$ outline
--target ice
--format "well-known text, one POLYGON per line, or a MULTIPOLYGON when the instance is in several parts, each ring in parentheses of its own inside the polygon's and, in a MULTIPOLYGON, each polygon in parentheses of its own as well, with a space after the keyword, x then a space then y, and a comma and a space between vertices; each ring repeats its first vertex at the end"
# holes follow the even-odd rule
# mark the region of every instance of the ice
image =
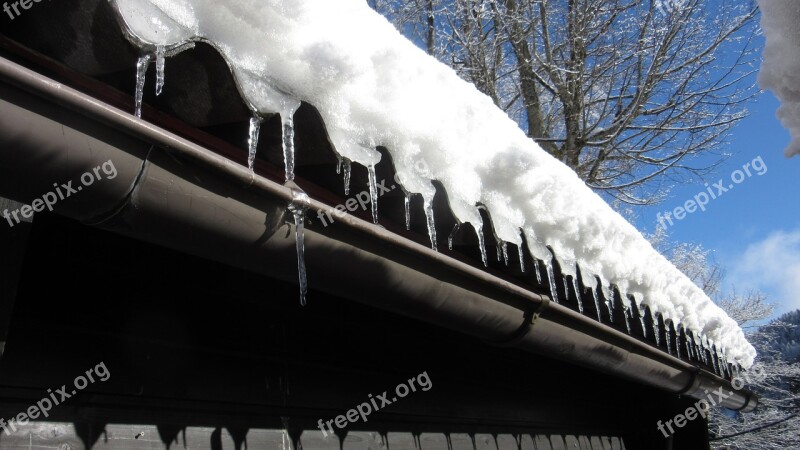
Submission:
POLYGON ((631 322, 630 322, 633 317, 632 311, 630 307, 626 305, 623 305, 623 310, 624 316, 627 332, 630 336, 632 332, 631 326, 631 322))
POLYGON ((581 297, 579 285, 577 278, 573 277, 571 278, 573 287, 576 297, 578 305, 579 311, 582 315, 584 311, 584 309, 581 297))
POLYGON ((453 242, 456 235, 460 227, 460 224, 456 223, 451 233, 448 238, 448 246, 449 250, 453 250, 453 242))
POLYGON ((437 235, 435 226, 434 213, 433 209, 432 200, 424 196, 424 209, 431 246, 434 251, 438 251, 437 239, 437 235))
POLYGON ((298 274, 300 290, 300 302, 302 306, 306 306, 307 288, 307 278, 304 254, 304 232, 305 214, 310 202, 309 197, 303 192, 293 188, 293 199, 289 206, 289 210, 293 214, 295 226, 295 235, 297 258, 298 274))
POLYGON ((377 184, 375 166, 373 165, 368 166, 368 171, 369 187, 371 207, 372 211, 373 223, 378 224, 378 201, 377 184))
POLYGON ((406 230, 410 230, 411 228, 411 210, 410 206, 411 198, 411 194, 407 193, 405 193, 404 205, 405 209, 405 218, 406 230))
POLYGON ((595 305, 598 321, 602 323, 601 306, 601 304, 599 296, 597 287, 593 288, 595 289, 591 289, 592 292, 595 305))
POLYGON ((140 57, 137 62, 136 81, 135 104, 135 116, 141 118, 142 114, 142 104, 146 79, 146 74, 151 58, 151 54, 145 54, 140 57))
POLYGON ((483 263, 485 267, 488 267, 488 258, 485 241, 485 238, 483 230, 483 224, 482 220, 477 221, 479 222, 472 224, 475 228, 476 233, 478 237, 479 245, 479 249, 481 254, 481 258, 483 263))
POLYGON ((659 319, 657 313, 656 315, 652 315, 653 329, 654 334, 656 343, 656 346, 660 346, 660 324, 659 319))
POLYGON ((524 250, 522 245, 518 246, 518 255, 521 273, 525 273, 526 269, 525 259, 524 254, 524 250))
POLYGON ((646 320, 645 318, 647 313, 646 309, 642 309, 640 306, 639 313, 639 317, 642 329, 643 337, 647 339, 647 329, 646 320))
POLYGON ((282 129, 282 148, 284 157, 285 171, 285 181, 293 181, 295 177, 295 158, 294 135, 294 131, 293 110, 287 110, 281 113, 282 129))
POLYGON ((162 93, 163 87, 165 83, 165 49, 163 45, 159 45, 156 49, 156 80, 155 91, 156 95, 160 95, 162 93))
POLYGON ((256 156, 262 119, 255 116, 250 119, 249 135, 248 142, 248 168, 252 170, 254 169, 254 164, 256 156))
POLYGON ((343 171, 344 191, 345 195, 349 195, 350 188, 351 172, 351 161, 347 158, 343 158, 343 171))
POLYGON ((615 296, 612 290, 608 293, 606 293, 606 304, 609 314, 610 322, 614 323, 614 316, 615 296))
POLYGON ((503 242, 498 243, 499 246, 502 252, 504 262, 507 267, 509 263, 508 244, 508 243, 503 241, 503 242))
POLYGON ((542 279, 541 272, 538 260, 534 259, 534 267, 537 281, 538 285, 542 285, 542 279))
MULTIPOLYGON (((318 110, 336 154, 369 168, 382 161, 378 146, 385 147, 395 163, 398 177, 407 191, 423 195, 432 239, 431 180, 437 180, 447 192, 449 205, 458 223, 477 225, 476 204, 487 205, 498 240, 518 245, 523 244, 518 230, 523 229, 530 255, 552 266, 551 255, 541 252, 548 247, 564 268, 577 261, 604 286, 616 286, 623 298, 636 293, 664 318, 709 336, 727 349, 730 359, 749 368, 756 354, 739 326, 653 247, 649 242, 561 162, 544 151, 486 96, 405 38, 362 0, 259 0, 111 0, 126 36, 145 53, 156 51, 159 61, 179 46, 199 40, 211 44, 229 65, 245 103, 260 116, 285 113, 287 107, 304 101, 318 110), (426 170, 416 171, 416 161, 425 161, 426 170)), ((287 164, 287 176, 293 173, 291 164, 287 164)))
POLYGON ((665 322, 665 335, 666 343, 668 354, 672 355, 672 333, 671 322, 665 322))

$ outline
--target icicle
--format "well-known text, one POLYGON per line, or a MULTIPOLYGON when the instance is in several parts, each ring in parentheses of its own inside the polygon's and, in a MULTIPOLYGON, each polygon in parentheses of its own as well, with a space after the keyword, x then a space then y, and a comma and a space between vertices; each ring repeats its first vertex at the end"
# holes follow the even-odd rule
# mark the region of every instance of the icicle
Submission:
MULTIPOLYGON (((293 110, 288 109, 280 114, 282 123, 282 145, 285 167, 285 177, 286 181, 292 181, 295 177, 295 158, 294 133, 293 110)), ((373 208, 376 206, 373 202, 373 208)))
POLYGON ((524 254, 522 245, 520 244, 518 248, 518 252, 520 267, 522 273, 525 273, 526 269, 525 262, 524 254))
POLYGON ((711 355, 712 363, 714 370, 715 373, 720 374, 721 372, 719 364, 719 356, 717 352, 716 347, 712 345, 711 350, 711 355))
POLYGON ((596 310, 597 314, 598 322, 602 323, 602 319, 600 301, 598 290, 599 290, 599 286, 596 286, 592 291, 593 296, 596 310))
POLYGON ((488 259, 486 247, 485 242, 485 237, 483 231, 483 223, 481 218, 481 222, 478 224, 474 224, 476 233, 478 237, 482 261, 485 267, 488 267, 488 259))
POLYGON ((672 355, 672 331, 669 323, 665 321, 665 333, 666 343, 668 354, 672 355))
POLYGON ((156 83, 155 92, 157 96, 161 94, 163 87, 165 83, 165 50, 163 46, 156 46, 156 83))
POLYGON ((498 262, 501 261, 501 245, 499 241, 498 240, 496 247, 496 257, 498 262))
POLYGON ((719 353, 720 363, 721 375, 723 378, 727 378, 727 376, 730 372, 729 369, 725 355, 725 349, 721 349, 719 353))
POLYGON ((369 187, 372 210, 373 223, 378 224, 378 201, 377 186, 375 166, 373 165, 368 166, 369 182, 369 187))
POLYGON ((615 296, 612 290, 606 299, 606 304, 609 314, 610 322, 613 323, 614 321, 614 310, 615 296))
POLYGON ((262 124, 262 119, 256 116, 255 116, 250 119, 250 123, 248 143, 248 167, 250 170, 254 170, 254 163, 256 156, 261 124, 262 124))
POLYGON ((410 210, 411 194, 407 193, 405 195, 405 202, 404 200, 405 208, 405 217, 406 229, 409 230, 411 229, 411 214, 410 210))
POLYGON ((696 361, 697 357, 696 349, 694 349, 694 338, 693 334, 690 330, 686 330, 686 335, 685 333, 686 339, 687 352, 689 359, 694 358, 696 361))
POLYGON ((298 273, 300 288, 300 302, 302 306, 306 306, 307 286, 307 280, 304 256, 304 227, 305 213, 308 207, 310 201, 308 197, 304 192, 293 190, 293 200, 289 207, 294 217, 298 269, 298 273))
POLYGON ((572 283, 574 291, 575 292, 578 305, 579 312, 582 314, 584 311, 584 309, 582 301, 578 282, 577 277, 573 277, 572 279, 572 283))
POLYGON ((455 236, 458 231, 460 227, 460 223, 456 223, 451 233, 448 238, 448 246, 449 250, 453 250, 453 243, 455 236))
POLYGON ((628 334, 631 335, 631 325, 630 320, 633 317, 632 312, 630 307, 626 306, 623 303, 623 310, 626 327, 628 334))
POLYGON ((345 195, 349 195, 350 188, 351 170, 351 161, 347 158, 343 158, 343 167, 344 175, 343 173, 344 183, 344 191, 345 195))
POLYGON ((135 102, 135 116, 141 118, 142 114, 142 104, 144 92, 144 88, 146 79, 146 73, 152 56, 148 54, 140 57, 137 63, 136 83, 135 102))
POLYGON ((539 261, 534 258, 534 265, 537 282, 540 286, 542 284, 542 280, 541 271, 539 265, 539 261))
POLYGON ((426 216, 427 222, 427 226, 432 249, 435 251, 438 251, 437 239, 432 201, 424 197, 424 211, 426 216))
POLYGON ((655 337, 656 345, 656 346, 660 346, 660 325, 657 314, 651 314, 653 322, 653 329, 655 337))
POLYGON ((499 244, 501 247, 504 260, 506 266, 508 266, 509 262, 508 247, 508 243, 506 242, 501 242, 501 244, 499 244))
POLYGON ((640 305, 639 314, 640 312, 639 317, 642 328, 643 336, 645 338, 647 338, 647 329, 645 317, 647 313, 644 307, 640 305))
POLYGON ((557 303, 559 303, 556 284, 554 270, 553 266, 553 262, 544 260, 546 266, 549 283, 550 290, 552 299, 557 303))
POLYGON ((565 301, 568 301, 569 293, 569 283, 567 278, 568 277, 562 274, 563 283, 565 294, 565 301))
POLYGON ((681 334, 681 328, 683 328, 679 326, 675 328, 676 331, 675 336, 676 352, 677 356, 679 359, 682 357, 681 352, 680 338, 681 334))
POLYGON ((337 166, 336 171, 337 175, 340 174, 341 174, 342 164, 343 160, 341 156, 337 155, 337 166))

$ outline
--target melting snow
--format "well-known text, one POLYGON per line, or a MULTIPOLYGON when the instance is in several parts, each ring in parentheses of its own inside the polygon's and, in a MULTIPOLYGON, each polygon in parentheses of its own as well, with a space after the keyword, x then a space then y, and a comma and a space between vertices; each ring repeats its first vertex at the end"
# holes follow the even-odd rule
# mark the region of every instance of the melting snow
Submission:
MULTIPOLYGON (((291 125, 291 116, 301 100, 316 106, 322 116, 335 149, 344 162, 345 175, 349 173, 349 160, 370 168, 381 161, 375 146, 384 146, 391 152, 398 176, 406 192, 422 195, 433 249, 437 244, 432 207, 434 178, 445 186, 453 213, 462 224, 469 223, 482 235, 479 205, 489 210, 497 237, 504 243, 523 244, 522 235, 532 256, 545 262, 555 300, 556 288, 552 275, 552 256, 556 255, 564 273, 575 276, 579 267, 585 284, 609 292, 611 284, 672 321, 697 332, 727 351, 729 359, 749 368, 756 353, 739 327, 696 286, 663 257, 639 233, 581 181, 574 172, 541 149, 487 97, 400 35, 389 23, 360 0, 112 0, 132 41, 148 53, 156 53, 156 61, 194 40, 213 44, 229 63, 243 97, 256 116, 279 113, 286 127, 291 125), (414 168, 414 161, 425 160, 429 169, 424 175, 414 168)), ((287 180, 294 170, 290 143, 285 140, 287 180)), ((163 83, 163 70, 159 63, 158 89, 163 83)), ((485 245, 481 242, 482 257, 485 262, 485 245)))

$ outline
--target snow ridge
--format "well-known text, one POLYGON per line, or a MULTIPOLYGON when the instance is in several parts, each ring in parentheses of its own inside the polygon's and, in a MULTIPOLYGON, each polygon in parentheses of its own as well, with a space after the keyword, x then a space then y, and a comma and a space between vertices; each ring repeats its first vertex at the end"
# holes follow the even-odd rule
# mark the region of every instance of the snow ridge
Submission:
POLYGON ((613 284, 640 304, 714 343, 730 361, 749 368, 756 354, 738 325, 653 247, 642 235, 595 194, 570 169, 544 151, 486 97, 444 65, 417 48, 361 0, 111 0, 131 40, 147 52, 167 54, 193 41, 205 41, 215 46, 229 63, 243 96, 256 117, 276 113, 291 117, 300 99, 316 106, 323 118, 335 149, 342 158, 370 167, 381 161, 375 146, 385 146, 392 155, 399 179, 407 192, 421 195, 429 205, 435 190, 430 180, 437 180, 445 186, 453 213, 460 222, 482 227, 478 205, 484 205, 490 212, 497 236, 504 242, 522 246, 524 236, 532 255, 552 266, 552 249, 565 273, 574 276, 579 268, 587 286, 608 290, 613 284), (424 159, 430 172, 421 174, 414 163, 424 159))

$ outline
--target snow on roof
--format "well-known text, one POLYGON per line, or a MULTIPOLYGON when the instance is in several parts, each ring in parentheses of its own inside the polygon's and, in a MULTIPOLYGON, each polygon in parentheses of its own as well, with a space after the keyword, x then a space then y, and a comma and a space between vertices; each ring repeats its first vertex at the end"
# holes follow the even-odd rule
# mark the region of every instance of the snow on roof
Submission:
POLYGON ((763 62, 758 79, 759 83, 763 88, 772 90, 782 103, 777 114, 784 125, 791 132, 792 141, 785 152, 787 157, 800 154, 800 85, 800 20, 800 3, 796 0, 758 0, 762 14, 761 24, 766 36, 766 43, 763 62))
MULTIPOLYGON (((652 247, 645 238, 577 177, 573 171, 544 151, 486 97, 444 65, 417 48, 362 0, 112 0, 132 41, 157 55, 159 87, 163 80, 163 56, 191 41, 203 40, 215 46, 230 65, 242 95, 257 116, 280 112, 287 127, 300 99, 315 106, 322 116, 335 149, 342 157, 373 169, 381 157, 374 147, 383 145, 391 153, 399 179, 406 191, 424 196, 429 222, 433 220, 430 204, 435 190, 430 180, 439 180, 446 189, 453 213, 460 222, 482 227, 478 204, 488 208, 498 239, 521 246, 524 236, 530 253, 552 268, 552 248, 565 274, 574 275, 578 264, 587 285, 607 289, 612 285, 676 324, 710 340, 732 361, 749 368, 756 354, 738 325, 685 276, 652 247), (419 173, 414 162, 424 159, 430 173, 419 173)), ((285 151, 290 169, 291 149, 285 151)))

